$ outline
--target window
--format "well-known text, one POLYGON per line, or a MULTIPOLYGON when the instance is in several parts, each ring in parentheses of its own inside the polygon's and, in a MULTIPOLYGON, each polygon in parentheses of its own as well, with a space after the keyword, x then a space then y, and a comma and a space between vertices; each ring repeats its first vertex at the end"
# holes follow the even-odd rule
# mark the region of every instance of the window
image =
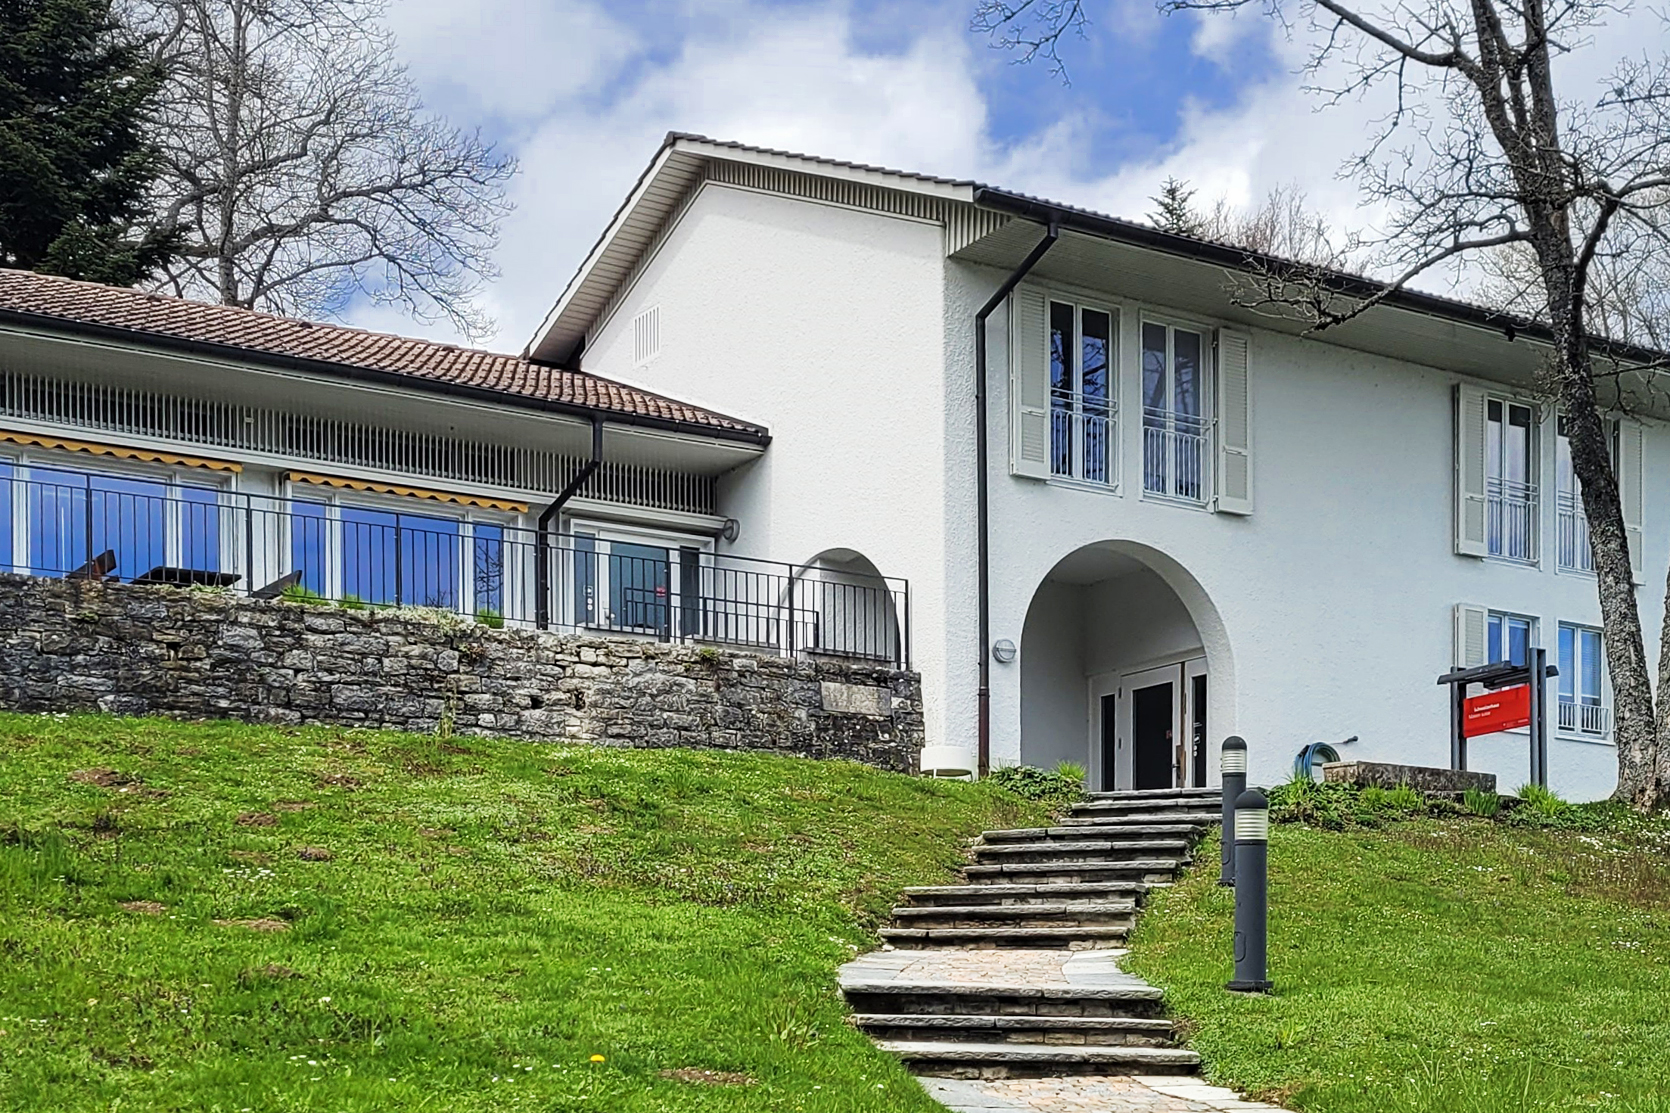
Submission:
MULTIPOLYGON (((1556 503, 1558 546, 1558 568, 1568 571, 1594 572, 1594 565, 1587 520, 1581 497, 1581 487, 1572 461, 1567 418, 1562 414, 1557 418, 1556 459, 1557 484, 1556 503)), ((1618 425, 1614 422, 1607 422, 1608 448, 1615 468, 1618 461, 1618 425)))
POLYGON ((1524 667, 1528 661, 1528 651, 1535 643, 1535 618, 1493 611, 1488 614, 1487 637, 1487 663, 1506 662, 1524 667))
POLYGON ((655 634, 664 637, 674 633, 675 619, 679 635, 701 635, 700 551, 657 536, 643 536, 576 526, 573 532, 571 588, 574 626, 655 634))
POLYGON ((63 467, 24 466, 7 460, 3 465, 7 529, 1 549, 6 567, 32 575, 62 576, 104 561, 101 572, 128 581, 163 569, 186 568, 204 572, 222 572, 223 491, 216 487, 187 485, 168 475, 98 473, 63 467))
POLYGON ((1486 455, 1487 544, 1489 555, 1529 562, 1536 560, 1537 492, 1533 430, 1536 426, 1534 411, 1529 406, 1491 397, 1487 402, 1486 455))
POLYGON ((506 528, 498 522, 407 512, 394 500, 364 504, 297 499, 288 504, 290 566, 301 572, 301 586, 324 597, 380 605, 437 607, 499 618, 506 617, 506 528))
POLYGON ((1207 421, 1204 409, 1207 346, 1203 331, 1153 322, 1142 323, 1142 374, 1144 490, 1149 493, 1196 502, 1204 502, 1209 490, 1205 469, 1207 450, 1207 421))
POLYGON ((1560 730, 1592 737, 1604 737, 1609 731, 1609 711, 1604 705, 1602 638, 1600 630, 1562 623, 1559 628, 1559 690, 1558 723, 1560 730))
POLYGON ((1115 334, 1113 316, 1109 311, 1053 300, 1049 304, 1049 365, 1050 387, 1051 475, 1110 485, 1113 478, 1112 452, 1114 407, 1111 370, 1115 334))

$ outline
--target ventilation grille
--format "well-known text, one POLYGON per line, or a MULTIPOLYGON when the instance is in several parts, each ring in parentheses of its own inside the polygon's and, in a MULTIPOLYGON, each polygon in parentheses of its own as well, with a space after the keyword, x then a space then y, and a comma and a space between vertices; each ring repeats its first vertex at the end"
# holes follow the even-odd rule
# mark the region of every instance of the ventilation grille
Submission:
MULTIPOLYGON (((86 430, 151 437, 170 442, 263 453, 289 460, 305 460, 526 491, 559 492, 586 461, 578 456, 300 414, 93 383, 59 380, 0 368, 0 416, 86 430)), ((653 508, 705 514, 715 513, 715 479, 605 461, 579 493, 584 497, 653 508)))
POLYGON ((659 305, 642 311, 633 321, 634 352, 634 364, 644 364, 658 355, 661 347, 661 315, 659 305))

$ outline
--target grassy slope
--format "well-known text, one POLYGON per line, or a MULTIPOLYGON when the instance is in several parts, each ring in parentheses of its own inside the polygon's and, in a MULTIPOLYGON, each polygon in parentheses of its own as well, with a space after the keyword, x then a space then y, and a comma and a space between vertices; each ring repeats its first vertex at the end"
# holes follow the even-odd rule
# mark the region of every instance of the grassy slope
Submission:
POLYGON ((1032 807, 992 788, 884 775, 855 765, 717 753, 617 751, 322 730, 296 733, 230 724, 190 725, 90 717, 0 716, 0 1110, 710 1110, 907 1111, 933 1108, 899 1066, 844 1023, 833 970, 859 948, 901 885, 946 881, 962 860, 960 840, 984 827, 1039 819, 1032 807), (715 1086, 661 1078, 679 1067, 746 1073, 752 1084, 715 1086), (69 774, 99 766, 144 779, 125 790, 77 782, 69 774), (289 930, 270 934, 213 921, 282 918, 289 930), (159 916, 118 907, 135 900, 161 903, 159 916), (300 847, 328 848, 329 861, 302 861, 300 847), (274 817, 271 827, 238 822, 242 812, 274 817))
POLYGON ((1213 1079, 1287 1102, 1294 1109, 1319 1113, 1448 1113, 1584 1109, 1670 1111, 1670 865, 1652 839, 1531 830, 1459 818, 1411 820, 1376 830, 1329 832, 1282 824, 1271 831, 1271 975, 1278 992, 1267 1000, 1236 997, 1221 989, 1232 969, 1233 895, 1216 887, 1218 851, 1214 840, 1181 885, 1159 896, 1139 924, 1132 967, 1166 988, 1173 1009, 1187 1019, 1213 1079))

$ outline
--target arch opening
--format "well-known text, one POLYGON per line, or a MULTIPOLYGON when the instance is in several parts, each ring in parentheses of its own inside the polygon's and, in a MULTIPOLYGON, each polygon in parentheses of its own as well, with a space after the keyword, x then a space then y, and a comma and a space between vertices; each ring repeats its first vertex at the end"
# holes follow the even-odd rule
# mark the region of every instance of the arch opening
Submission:
POLYGON ((908 634, 900 620, 900 588, 897 582, 884 577, 874 563, 854 549, 834 548, 815 555, 796 572, 794 587, 794 610, 804 646, 820 654, 888 662, 908 668, 908 634))
POLYGON ((1213 739, 1233 727, 1233 669, 1221 618, 1203 588, 1179 563, 1157 549, 1127 541, 1104 541, 1085 546, 1059 560, 1034 591, 1023 626, 1020 659, 1020 761, 1048 769, 1065 760, 1084 767, 1092 791, 1207 786, 1216 776, 1213 739))

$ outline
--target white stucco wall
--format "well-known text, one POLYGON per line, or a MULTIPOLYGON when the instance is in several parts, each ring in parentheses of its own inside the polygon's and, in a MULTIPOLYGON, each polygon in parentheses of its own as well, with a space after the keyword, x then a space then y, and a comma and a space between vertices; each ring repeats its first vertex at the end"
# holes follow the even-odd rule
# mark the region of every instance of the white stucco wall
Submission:
MULTIPOLYGON (((1018 761, 1023 731, 1045 753, 1085 761, 1090 676, 1158 658, 1205 653, 1209 667, 1209 741, 1237 732, 1249 740, 1255 781, 1282 781, 1304 742, 1358 735, 1346 756, 1447 765, 1447 694, 1433 682, 1452 662, 1452 608, 1460 601, 1537 617, 1541 644, 1553 651, 1560 621, 1599 625, 1593 579, 1554 570, 1553 424, 1541 427, 1541 568, 1456 557, 1452 541, 1453 373, 1255 329, 1251 381, 1255 512, 1244 519, 1142 498, 1136 372, 1141 291, 1120 288, 1112 270, 1099 298, 1120 308, 1121 490, 1116 494, 1008 475, 1007 324, 1000 310, 991 326, 992 637, 1024 646, 1021 662, 992 665, 994 760, 1018 761), (1123 586, 1051 587, 1028 622, 1035 594, 1056 563, 1083 546, 1112 542, 1152 570, 1123 586), (1052 698, 1022 714, 1021 675, 1052 698)), ((943 260, 938 226, 779 196, 707 185, 583 357, 584 368, 769 425, 774 441, 765 458, 722 482, 722 511, 742 521, 736 552, 798 562, 830 549, 852 549, 911 585, 913 659, 924 675, 930 740, 974 747, 977 681, 972 313, 1004 276, 993 270, 943 260), (631 319, 648 306, 661 306, 662 353, 644 366, 633 364, 631 319)), ((1670 433, 1654 425, 1646 435, 1646 581, 1639 600, 1654 660, 1670 541, 1670 433)), ((1602 797, 1613 787, 1616 756, 1611 746, 1554 738, 1549 755, 1552 787, 1571 798, 1602 797)), ((1497 772, 1506 791, 1528 778, 1524 739, 1507 736, 1472 743, 1472 767, 1497 772)))
MULTIPOLYGON (((720 512, 739 519, 742 532, 730 552, 799 563, 831 549, 853 549, 885 574, 910 580, 914 662, 927 676, 945 676, 945 533, 938 509, 946 500, 940 419, 945 403, 942 234, 938 225, 711 184, 705 186, 616 312, 581 358, 585 371, 637 384, 768 426, 774 440, 764 459, 722 480, 720 512), (651 305, 661 309, 661 354, 641 367, 634 363, 632 320, 651 305)), ((927 696, 927 728, 931 741, 946 736, 943 682, 927 696)))
MULTIPOLYGON (((1435 766, 1448 764, 1448 696, 1433 681, 1453 660, 1453 607, 1459 601, 1537 617, 1540 643, 1554 653, 1558 622, 1600 624, 1593 579, 1554 569, 1554 431, 1545 420, 1539 454, 1545 491, 1540 568, 1455 556, 1452 536, 1453 374, 1372 356, 1313 340, 1255 331, 1252 370, 1255 512, 1245 519, 1142 498, 1140 447, 1130 415, 1138 413, 1136 321, 1143 305, 1105 292, 1122 311, 1120 376, 1122 489, 1116 494, 1008 475, 1005 454, 993 451, 993 639, 1022 632, 1032 591, 1058 561, 1083 546, 1114 539, 1135 542, 1171 557, 1185 574, 1161 559, 1161 574, 1189 603, 1210 659, 1209 734, 1214 746, 1231 732, 1248 738, 1255 781, 1285 780, 1301 744, 1360 735, 1344 755, 1435 766), (1204 610, 1221 619, 1221 640, 1202 619, 1204 610)), ((1647 430, 1647 577, 1639 600, 1655 660, 1670 513, 1662 478, 1670 464, 1670 436, 1656 425, 1647 430)), ((1605 796, 1616 781, 1612 746, 1554 737, 1550 745, 1550 787, 1574 800, 1605 796)), ((994 753, 1014 761, 1025 725, 1018 706, 1023 666, 994 666, 994 753)), ((1523 735, 1473 740, 1470 766, 1497 774, 1505 791, 1529 779, 1523 735)), ((991 433, 994 446, 1008 444, 1008 410, 994 398, 991 433)), ((1088 640, 1117 617, 1105 608, 1086 611, 1088 640)), ((997 373, 993 392, 1007 392, 1007 375, 997 373)))

